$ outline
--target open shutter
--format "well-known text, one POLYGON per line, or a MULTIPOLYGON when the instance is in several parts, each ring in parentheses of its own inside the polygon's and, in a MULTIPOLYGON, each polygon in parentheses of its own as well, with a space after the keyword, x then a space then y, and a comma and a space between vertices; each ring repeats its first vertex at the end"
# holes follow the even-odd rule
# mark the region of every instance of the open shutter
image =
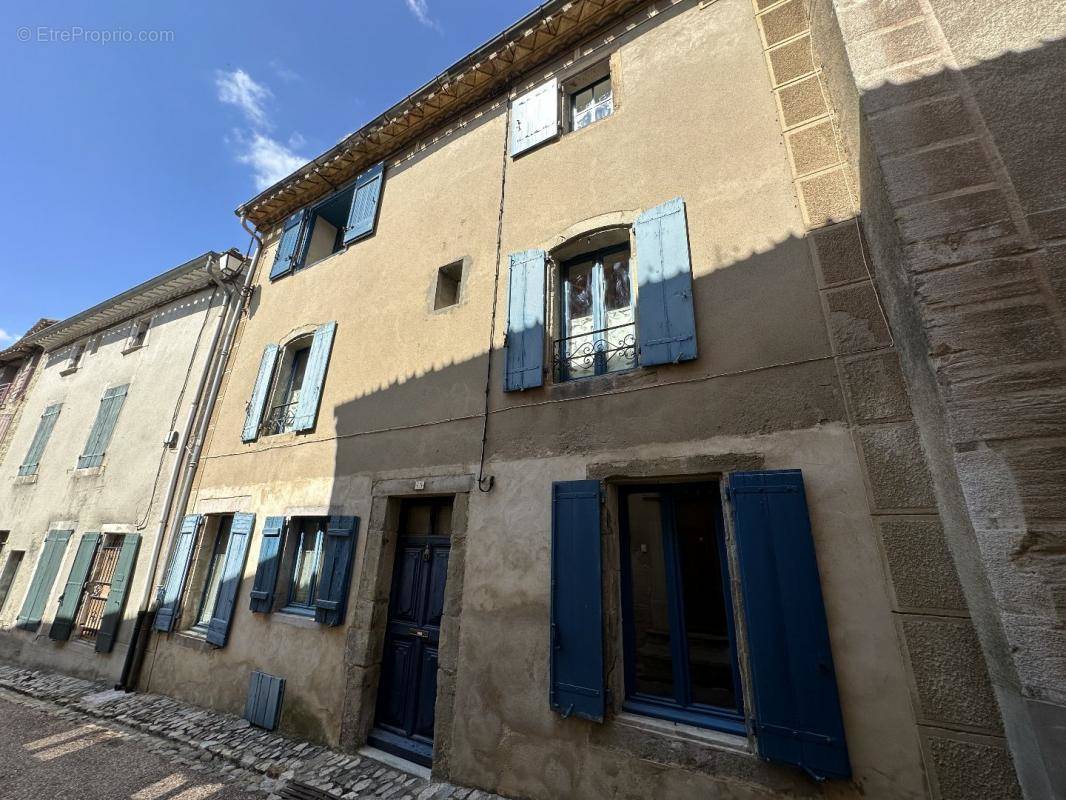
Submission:
POLYGON ((534 249, 510 254, 508 313, 507 330, 505 344, 505 392, 537 387, 543 385, 544 361, 544 324, 546 252, 534 249))
POLYGON ((550 707, 564 717, 576 716, 596 721, 603 721, 605 706, 603 654, 600 503, 600 485, 594 480, 554 482, 552 489, 552 523, 550 637, 550 707))
POLYGON ((228 545, 223 565, 222 579, 213 614, 208 626, 206 641, 218 647, 225 647, 244 570, 248 546, 254 525, 255 515, 248 513, 233 514, 228 545))
POLYGON ((281 516, 266 517, 261 535, 261 545, 251 596, 250 607, 252 612, 268 613, 272 611, 285 525, 285 517, 281 516))
POLYGON ((379 162, 356 177, 352 202, 343 240, 344 244, 348 245, 357 240, 368 235, 374 231, 383 186, 384 170, 384 162, 379 162))
POLYGON ((111 652, 116 639, 131 581, 141 537, 137 534, 126 534, 123 538, 121 547, 111 581, 100 627, 97 634, 95 648, 96 652, 105 653, 111 652))
POLYGON ((195 514, 184 517, 176 540, 168 569, 159 593, 159 602, 153 625, 154 629, 165 632, 172 630, 179 611, 182 594, 202 517, 202 515, 195 514))
POLYGON ((63 404, 55 404, 47 407, 40 418, 39 424, 26 456, 18 471, 19 476, 33 475, 37 473, 40 459, 46 446, 63 404))
POLYGON ((81 538, 70 573, 59 600, 59 606, 49 631, 49 638, 59 641, 68 640, 73 627, 74 620, 81 602, 83 589, 94 559, 101 537, 100 533, 86 533, 81 538))
POLYGON ((818 570, 801 473, 797 470, 733 473, 729 480, 746 621, 755 708, 754 726, 759 752, 764 759, 796 765, 816 777, 846 778, 851 775, 818 570))
POLYGON ((65 553, 66 547, 74 531, 66 530, 52 530, 46 537, 39 560, 21 611, 16 620, 17 627, 25 630, 36 631, 41 621, 46 603, 65 553))
POLYGON ((360 518, 353 516, 332 516, 329 521, 324 546, 319 589, 315 605, 315 617, 317 622, 332 626, 340 625, 343 620, 349 587, 351 570, 357 539, 360 518))
POLYGON ((294 431, 307 431, 314 427, 320 402, 322 388, 336 329, 336 322, 329 322, 318 327, 315 331, 306 366, 300 395, 294 417, 294 431))
POLYGON ((97 416, 89 435, 83 454, 79 457, 77 465, 79 469, 96 467, 101 465, 128 390, 128 384, 107 389, 102 397, 97 416))
POLYGON ((639 363, 644 366, 679 362, 697 358, 697 347, 693 303, 691 267, 684 202, 680 197, 640 214, 635 224, 638 282, 637 310, 639 363))
POLYGON ((305 222, 309 212, 305 209, 294 213, 287 218, 284 225, 270 274, 271 281, 291 272, 296 266, 298 247, 303 236, 305 222))
POLYGON ((242 442, 248 442, 255 441, 258 437, 263 414, 280 348, 275 344, 268 344, 265 348, 262 356, 258 373, 246 410, 246 419, 242 433, 242 442))
POLYGON ((515 156, 545 141, 555 137, 560 133, 559 116, 559 92, 557 79, 552 79, 513 100, 511 111, 511 130, 510 135, 511 155, 515 156))

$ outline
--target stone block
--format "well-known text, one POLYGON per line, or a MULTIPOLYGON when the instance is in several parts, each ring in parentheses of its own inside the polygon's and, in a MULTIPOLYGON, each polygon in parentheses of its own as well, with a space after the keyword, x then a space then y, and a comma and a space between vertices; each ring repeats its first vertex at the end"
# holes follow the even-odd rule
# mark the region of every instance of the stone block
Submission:
POLYGON ((893 67, 866 78, 857 78, 856 82, 861 94, 863 109, 870 114, 907 103, 958 90, 957 79, 935 54, 916 63, 893 67))
POLYGON ((921 444, 917 428, 913 423, 907 422, 864 427, 859 432, 869 482, 875 507, 879 510, 933 508, 936 502, 930 475, 921 444))
POLYGON ((1009 644, 1022 686, 1022 695, 1061 705, 1066 705, 1066 632, 1061 619, 1055 620, 1025 614, 1003 613, 1001 616, 1007 640, 1009 644))
POLYGON ((854 216, 854 205, 844 167, 802 179, 797 182, 799 197, 806 222, 809 228, 815 228, 849 219, 854 216))
POLYGON ((1035 437, 1053 437, 1066 436, 1066 391, 1058 390, 1034 394, 1000 397, 994 403, 983 400, 952 403, 949 409, 950 429, 952 438, 958 443, 970 443, 983 440, 1014 440, 1035 437))
POLYGON ((867 262, 868 250, 861 239, 861 229, 856 220, 850 220, 841 224, 821 229, 810 234, 809 238, 812 244, 821 288, 871 277, 867 262))
POLYGON ((809 27, 804 0, 790 0, 763 13, 757 18, 760 30, 766 47, 770 47, 807 31, 809 27))
POLYGON ((878 74, 894 65, 916 60, 925 55, 938 54, 939 46, 922 17, 911 24, 870 35, 849 49, 855 73, 864 77, 878 74))
MULTIPOLYGON (((905 244, 904 250, 908 267, 916 272, 940 268, 944 266, 1012 255, 1025 250, 1025 243, 1018 234, 1013 222, 1004 217, 997 221, 975 228, 952 232, 940 238, 930 238, 905 244)), ((923 225, 931 220, 921 218, 920 209, 943 208, 944 203, 934 203, 910 206, 902 212, 898 219, 907 218, 909 228, 913 222, 923 225)))
POLYGON ((843 362, 844 385, 852 418, 854 422, 865 423, 890 419, 908 418, 912 415, 909 399, 897 354, 893 351, 863 356, 843 362))
POLYGON ((1038 275, 1029 255, 1008 258, 992 259, 917 274, 914 279, 915 291, 921 303, 931 312, 970 304, 979 305, 1019 298, 1032 301, 1037 299, 1042 291, 1038 275))
POLYGON ((1001 728, 1000 716, 977 635, 970 619, 905 616, 900 621, 917 692, 919 721, 935 725, 964 726, 998 732, 1001 728))
POLYGON ((994 179, 980 143, 976 141, 968 141, 944 147, 923 150, 887 159, 882 164, 885 185, 892 202, 900 205, 921 200, 931 196, 965 189, 989 183, 994 179))
POLYGON ((880 537, 889 567, 891 582, 898 609, 915 610, 919 609, 964 612, 967 608, 955 566, 945 541, 942 527, 938 516, 907 516, 877 517, 880 537))
POLYGON ((851 42, 884 28, 897 25, 923 15, 918 0, 882 0, 878 2, 857 3, 838 10, 838 21, 845 40, 851 42))
POLYGON ((783 128, 790 128, 825 115, 829 112, 818 75, 812 75, 775 91, 780 107, 783 128))
POLYGON ((1034 234, 1044 240, 1059 239, 1066 236, 1066 207, 1035 212, 1028 216, 1027 220, 1034 234))
POLYGON ((755 0, 755 6, 757 12, 762 11, 780 1, 781 0, 755 0))
POLYGON ((910 243, 942 237, 950 237, 954 241, 959 241, 971 231, 983 227, 992 227, 990 234, 982 237, 976 254, 985 255, 988 238, 1013 235, 1014 231, 1007 205, 1000 191, 995 188, 988 188, 910 205, 898 211, 897 218, 904 241, 910 243))
POLYGON ((825 295, 828 313, 828 323, 835 353, 846 354, 890 345, 890 334, 872 282, 865 282, 827 291, 825 295))
POLYGON ((1066 531, 1035 531, 979 528, 975 531, 984 567, 996 601, 1000 608, 1013 614, 1052 620, 1065 615, 1056 607, 1055 589, 1064 580, 1059 576, 1066 576, 1066 531))
POLYGON ((814 72, 814 66, 811 48, 811 41, 809 36, 805 36, 767 51, 767 57, 769 62, 772 81, 775 87, 814 72))
POLYGON ((842 156, 837 144, 833 123, 828 119, 786 134, 786 141, 791 159, 794 176, 800 176, 826 169, 842 161, 842 156))
POLYGON ((938 97, 918 103, 889 109, 871 118, 867 128, 880 156, 884 157, 931 145, 940 141, 972 135, 973 129, 961 99, 956 93, 945 97, 938 97))
POLYGON ((972 800, 979 798, 1002 800, 1021 800, 1022 796, 1010 754, 1004 741, 988 737, 953 737, 949 738, 950 734, 938 732, 926 734, 925 744, 941 800, 972 800))

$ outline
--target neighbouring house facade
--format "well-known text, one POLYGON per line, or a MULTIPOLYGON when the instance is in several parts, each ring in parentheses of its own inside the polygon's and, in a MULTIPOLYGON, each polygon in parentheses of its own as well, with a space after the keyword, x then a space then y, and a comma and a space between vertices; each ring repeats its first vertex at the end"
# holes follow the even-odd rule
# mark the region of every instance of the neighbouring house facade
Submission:
POLYGON ((194 424, 208 384, 202 378, 219 365, 221 327, 238 305, 241 256, 209 252, 66 320, 42 327, 24 341, 41 353, 36 375, 24 397, 20 423, 13 428, 6 455, 0 463, 0 527, 7 536, 0 560, 0 655, 21 663, 109 681, 121 679, 139 611, 143 613, 157 552, 156 548, 194 424))
POLYGON ((27 343, 27 338, 53 323, 55 321, 42 318, 23 336, 0 353, 0 461, 4 459, 14 429, 17 425, 24 399, 33 377, 41 355, 41 349, 27 343))

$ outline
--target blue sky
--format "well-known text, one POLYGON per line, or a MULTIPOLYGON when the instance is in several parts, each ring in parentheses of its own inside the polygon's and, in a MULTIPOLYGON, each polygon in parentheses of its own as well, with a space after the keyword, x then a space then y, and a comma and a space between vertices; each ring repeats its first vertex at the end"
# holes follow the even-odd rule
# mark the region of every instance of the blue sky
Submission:
POLYGON ((0 274, 0 349, 44 316, 67 317, 209 249, 245 248, 248 240, 232 210, 302 162, 322 152, 538 5, 537 0, 322 0, 302 4, 238 0, 215 2, 51 0, 45 3, 4 3, 0 9, 0 73, 5 84, 0 97, 4 190, 0 195, 0 226, 6 246, 0 274))

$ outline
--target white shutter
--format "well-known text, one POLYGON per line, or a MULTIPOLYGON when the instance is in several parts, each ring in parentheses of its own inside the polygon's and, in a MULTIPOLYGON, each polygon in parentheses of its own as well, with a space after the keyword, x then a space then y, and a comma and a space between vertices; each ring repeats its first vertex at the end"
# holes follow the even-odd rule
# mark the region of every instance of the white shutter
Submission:
POLYGON ((511 122, 511 155, 515 156, 542 142, 555 137, 559 132, 559 103, 557 78, 552 79, 513 100, 511 122))

